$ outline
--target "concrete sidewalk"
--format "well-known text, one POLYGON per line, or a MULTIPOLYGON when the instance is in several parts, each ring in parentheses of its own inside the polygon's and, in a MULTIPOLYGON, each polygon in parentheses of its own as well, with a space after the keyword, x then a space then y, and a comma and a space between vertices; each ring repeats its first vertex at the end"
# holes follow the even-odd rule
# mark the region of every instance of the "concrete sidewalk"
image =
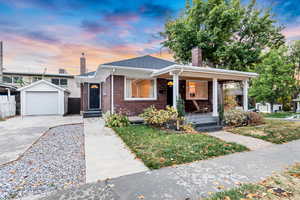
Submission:
POLYGON ((225 131, 218 131, 216 132, 208 132, 207 134, 218 138, 224 141, 229 142, 234 142, 245 146, 249 149, 251 150, 255 150, 273 145, 272 143, 259 139, 251 137, 235 134, 225 131))
POLYGON ((237 186, 238 183, 257 182, 271 175, 273 171, 277 171, 282 170, 286 167, 300 161, 300 140, 281 145, 275 145, 255 151, 233 154, 209 160, 196 162, 173 167, 161 168, 163 169, 134 174, 96 183, 84 185, 76 189, 74 188, 67 190, 57 192, 48 197, 42 199, 46 200, 59 199, 69 200, 78 199, 124 200, 133 200, 137 199, 154 200, 168 200, 181 199, 198 200, 203 197, 207 197, 209 192, 215 192, 220 191, 217 187, 221 185, 228 189, 237 186))
POLYGON ((82 117, 78 115, 79 116, 68 116, 64 117, 60 116, 41 116, 27 117, 21 118, 23 117, 16 117, 5 120, 0 122, 0 165, 16 159, 28 149, 38 138, 50 128, 56 126, 67 124, 78 123, 82 123, 82 117))
POLYGON ((85 143, 86 175, 86 183, 93 182, 100 180, 104 180, 108 178, 113 178, 121 176, 145 171, 149 169, 139 160, 135 159, 135 155, 131 153, 120 138, 116 135, 112 129, 104 127, 104 120, 100 118, 88 118, 84 120, 85 143))

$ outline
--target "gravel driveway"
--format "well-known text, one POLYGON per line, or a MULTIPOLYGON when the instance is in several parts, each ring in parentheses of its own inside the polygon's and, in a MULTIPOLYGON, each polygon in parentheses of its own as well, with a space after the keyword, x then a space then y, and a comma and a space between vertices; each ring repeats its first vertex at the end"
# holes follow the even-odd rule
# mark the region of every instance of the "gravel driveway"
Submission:
POLYGON ((33 195, 74 186, 85 183, 85 167, 84 144, 84 139, 83 124, 77 124, 75 125, 68 125, 56 127, 51 129, 42 136, 31 148, 26 151, 20 159, 8 164, 0 166, 0 200, 4 199, 20 197, 28 195, 33 195))

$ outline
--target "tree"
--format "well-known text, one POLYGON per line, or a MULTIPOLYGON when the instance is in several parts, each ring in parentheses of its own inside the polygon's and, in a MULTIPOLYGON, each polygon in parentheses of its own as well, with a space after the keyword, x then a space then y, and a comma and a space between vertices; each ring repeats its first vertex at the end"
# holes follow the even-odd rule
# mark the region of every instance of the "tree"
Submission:
POLYGON ((284 44, 284 37, 281 33, 282 27, 275 25, 276 21, 272 19, 271 10, 260 10, 256 9, 256 0, 251 0, 250 4, 245 7, 241 5, 240 0, 194 0, 192 5, 187 6, 182 15, 176 19, 168 21, 165 25, 165 30, 162 34, 166 39, 162 44, 172 51, 177 62, 186 64, 191 62, 191 49, 197 46, 203 49, 203 60, 210 66, 215 67, 246 71, 247 70, 253 69, 254 65, 260 61, 261 51, 267 48, 276 48, 284 44))
POLYGON ((271 109, 273 112, 273 105, 280 100, 284 103, 288 102, 293 94, 297 84, 293 74, 295 69, 289 58, 287 54, 287 49, 282 47, 283 48, 270 50, 269 52, 262 56, 262 62, 256 66, 256 70, 260 76, 257 78, 252 80, 252 85, 248 94, 252 97, 258 102, 267 102, 271 104, 271 109))

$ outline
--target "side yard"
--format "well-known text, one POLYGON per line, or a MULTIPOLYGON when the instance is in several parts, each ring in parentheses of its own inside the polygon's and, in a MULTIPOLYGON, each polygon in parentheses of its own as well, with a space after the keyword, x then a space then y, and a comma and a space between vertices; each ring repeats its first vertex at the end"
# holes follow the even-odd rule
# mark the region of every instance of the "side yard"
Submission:
POLYGON ((291 121, 275 120, 266 119, 264 124, 256 126, 249 126, 234 128, 230 128, 226 130, 228 131, 237 134, 254 137, 260 139, 268 141, 276 144, 280 144, 288 142, 294 140, 300 139, 300 122, 291 121))
POLYGON ((113 128, 117 133, 135 154, 138 158, 142 159, 146 166, 152 169, 157 169, 162 167, 191 162, 198 160, 202 160, 214 157, 249 150, 245 147, 234 143, 229 143, 207 135, 199 133, 197 134, 185 134, 174 132, 169 132, 151 127, 146 125, 130 125, 126 127, 113 128))

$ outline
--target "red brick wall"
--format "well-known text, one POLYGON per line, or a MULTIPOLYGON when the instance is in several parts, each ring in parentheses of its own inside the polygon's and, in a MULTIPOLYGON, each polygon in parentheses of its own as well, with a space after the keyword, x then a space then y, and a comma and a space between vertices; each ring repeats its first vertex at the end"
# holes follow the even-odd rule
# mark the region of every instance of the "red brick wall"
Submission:
POLYGON ((101 99, 102 103, 101 101, 101 106, 103 113, 105 113, 111 110, 111 97, 110 99, 111 95, 111 76, 109 76, 104 83, 101 84, 102 86, 101 99))
POLYGON ((84 84, 82 83, 80 87, 81 87, 81 111, 87 111, 88 109, 88 92, 89 86, 88 88, 88 83, 84 83, 84 84))
POLYGON ((158 79, 157 82, 157 100, 153 100, 145 101, 147 100, 139 101, 125 101, 124 98, 124 76, 114 76, 114 105, 115 111, 120 111, 118 110, 123 109, 127 111, 131 115, 137 115, 143 112, 143 110, 147 108, 152 105, 159 109, 163 109, 166 107, 167 101, 167 80, 163 79, 158 79))

